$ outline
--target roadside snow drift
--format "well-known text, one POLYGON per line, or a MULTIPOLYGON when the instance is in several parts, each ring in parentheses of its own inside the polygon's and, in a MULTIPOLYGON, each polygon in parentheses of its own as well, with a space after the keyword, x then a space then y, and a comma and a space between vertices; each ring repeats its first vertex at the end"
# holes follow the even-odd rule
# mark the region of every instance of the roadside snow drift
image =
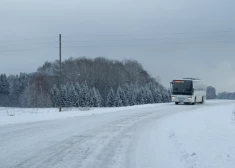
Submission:
POLYGON ((125 107, 102 108, 89 108, 85 109, 77 108, 63 108, 63 111, 61 112, 58 111, 58 108, 8 108, 0 107, 0 125, 26 123, 44 121, 51 120, 62 119, 74 117, 90 116, 91 115, 103 114, 110 113, 119 112, 138 109, 164 107, 170 104, 148 104, 146 105, 140 105, 125 107))

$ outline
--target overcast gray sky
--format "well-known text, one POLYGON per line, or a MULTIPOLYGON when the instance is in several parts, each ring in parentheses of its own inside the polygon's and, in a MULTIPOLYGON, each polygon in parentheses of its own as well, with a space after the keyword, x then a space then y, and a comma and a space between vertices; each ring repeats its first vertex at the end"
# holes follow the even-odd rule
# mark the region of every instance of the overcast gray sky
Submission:
POLYGON ((58 34, 61 33, 63 42, 63 59, 83 56, 92 57, 103 56, 112 59, 121 59, 130 58, 138 60, 150 73, 154 77, 160 77, 162 83, 167 86, 172 79, 184 77, 198 77, 204 79, 208 84, 216 87, 218 91, 235 91, 235 13, 235 0, 98 0, 1 0, 0 3, 0 73, 15 74, 22 72, 33 72, 46 61, 53 61, 58 58, 58 34))

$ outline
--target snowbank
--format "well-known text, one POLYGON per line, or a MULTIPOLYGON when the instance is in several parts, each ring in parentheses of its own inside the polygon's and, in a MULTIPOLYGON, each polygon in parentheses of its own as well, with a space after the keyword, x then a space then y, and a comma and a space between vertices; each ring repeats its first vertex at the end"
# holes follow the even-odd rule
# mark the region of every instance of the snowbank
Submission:
POLYGON ((21 123, 34 122, 50 120, 60 119, 72 117, 77 117, 102 114, 108 113, 112 113, 122 111, 134 110, 136 109, 149 108, 160 107, 168 105, 169 104, 148 104, 146 105, 141 105, 126 107, 103 108, 91 108, 87 110, 84 111, 78 108, 64 108, 62 112, 59 112, 57 108, 5 108, 1 107, 0 110, 0 125, 15 124, 21 123))

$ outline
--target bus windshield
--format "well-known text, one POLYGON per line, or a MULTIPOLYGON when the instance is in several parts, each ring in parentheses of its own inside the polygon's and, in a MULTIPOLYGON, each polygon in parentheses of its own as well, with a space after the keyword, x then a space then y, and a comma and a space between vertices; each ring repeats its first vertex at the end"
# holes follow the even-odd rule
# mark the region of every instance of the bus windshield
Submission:
POLYGON ((172 94, 176 94, 187 95, 191 95, 193 94, 193 90, 192 81, 188 80, 174 80, 172 84, 172 94))

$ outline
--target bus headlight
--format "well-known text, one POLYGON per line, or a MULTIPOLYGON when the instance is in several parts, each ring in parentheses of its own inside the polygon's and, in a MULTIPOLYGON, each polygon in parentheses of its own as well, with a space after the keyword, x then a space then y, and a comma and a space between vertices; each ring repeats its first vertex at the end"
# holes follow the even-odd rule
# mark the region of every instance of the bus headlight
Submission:
POLYGON ((173 99, 176 97, 172 96, 172 100, 173 99))
POLYGON ((191 100, 192 98, 193 97, 189 97, 187 98, 191 100))

